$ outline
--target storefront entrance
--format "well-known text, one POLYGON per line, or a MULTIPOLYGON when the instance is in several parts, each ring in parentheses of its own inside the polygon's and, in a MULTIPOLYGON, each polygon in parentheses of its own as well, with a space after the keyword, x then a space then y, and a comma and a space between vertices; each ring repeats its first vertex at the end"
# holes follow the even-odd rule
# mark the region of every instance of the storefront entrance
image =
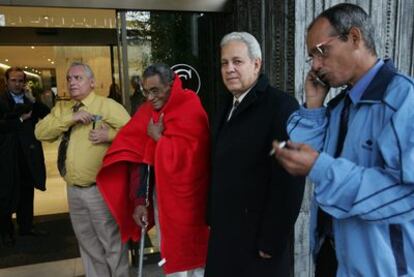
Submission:
MULTIPOLYGON (((131 106, 130 98, 133 92, 130 80, 135 76, 140 76, 146 67, 152 63, 161 62, 169 64, 187 87, 197 91, 207 111, 211 113, 214 108, 215 100, 214 88, 215 78, 219 64, 217 57, 218 47, 212 27, 212 19, 220 14, 207 11, 198 12, 184 11, 145 11, 137 9, 88 9, 53 7, 0 6, 0 74, 11 66, 23 67, 30 76, 32 93, 37 96, 48 90, 56 94, 56 101, 64 101, 68 99, 65 77, 68 66, 74 61, 81 61, 90 64, 95 73, 97 83, 96 94, 108 95, 110 84, 115 83, 120 86, 122 93, 122 103, 129 110, 131 106)), ((42 220, 52 218, 62 220, 61 215, 67 213, 66 185, 59 175, 56 167, 57 143, 44 143, 47 168, 47 192, 35 192, 35 215, 42 220)), ((41 260, 27 261, 17 258, 17 263, 12 262, 2 268, 25 264, 45 262, 41 260)), ((157 252, 159 249, 149 247, 147 252, 157 252)), ((155 236, 151 233, 151 240, 155 236)))

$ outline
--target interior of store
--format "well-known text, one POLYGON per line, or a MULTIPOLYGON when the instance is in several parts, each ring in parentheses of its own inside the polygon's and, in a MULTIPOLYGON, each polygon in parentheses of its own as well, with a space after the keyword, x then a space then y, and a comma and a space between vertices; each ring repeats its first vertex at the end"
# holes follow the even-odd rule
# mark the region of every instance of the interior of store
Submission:
MULTIPOLYGON (((26 46, 0 46, 0 73, 5 71, 9 66, 17 66, 25 70, 28 77, 28 86, 34 96, 38 98, 43 93, 47 91, 51 91, 56 94, 58 99, 67 99, 69 96, 67 91, 65 78, 68 65, 75 60, 86 62, 92 66, 97 77, 95 92, 100 95, 107 96, 112 79, 111 74, 111 68, 110 47, 104 46, 38 46, 28 45, 26 46)), ((67 212, 67 206, 65 186, 56 169, 57 143, 44 143, 44 147, 47 167, 47 192, 42 192, 36 191, 34 211, 36 215, 42 215, 67 212)))
MULTIPOLYGON (((48 45, 40 45, 39 41, 31 40, 25 44, 0 46, 0 73, 4 73, 8 67, 15 66, 24 69, 28 77, 28 87, 34 96, 39 98, 41 94, 47 91, 54 93, 57 99, 67 99, 69 96, 66 85, 66 70, 72 61, 79 61, 87 63, 92 67, 97 78, 95 92, 100 95, 107 96, 112 81, 119 78, 113 78, 111 54, 111 46, 105 45, 60 45, 60 41, 52 42, 48 45)), ((24 7, 16 7, 0 6, 0 25, 19 28, 27 27, 34 28, 78 28, 82 36, 81 28, 106 29, 114 29, 116 24, 116 10, 88 9, 46 8, 24 7)), ((67 205, 65 184, 59 175, 56 169, 57 143, 44 143, 44 147, 47 169, 47 192, 36 191, 34 211, 36 216, 51 214, 64 213, 68 211, 67 205)), ((13 37, 8 40, 13 44, 13 37)))

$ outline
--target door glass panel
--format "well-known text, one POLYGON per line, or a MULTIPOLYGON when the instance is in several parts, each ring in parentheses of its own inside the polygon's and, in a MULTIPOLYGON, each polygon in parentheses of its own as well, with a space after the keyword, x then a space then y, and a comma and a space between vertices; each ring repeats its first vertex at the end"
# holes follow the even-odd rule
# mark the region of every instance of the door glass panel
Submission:
MULTIPOLYGON (((207 72, 210 72, 215 62, 214 57, 214 52, 216 48, 212 43, 212 36, 209 23, 212 20, 213 14, 205 13, 161 12, 135 11, 128 11, 125 16, 126 22, 126 38, 122 46, 126 52, 128 62, 124 64, 124 70, 129 71, 127 75, 130 80, 124 80, 124 84, 128 84, 132 77, 137 75, 141 76, 146 67, 152 63, 161 62, 170 65, 183 81, 184 86, 198 92, 201 99, 208 113, 212 102, 212 95, 211 90, 212 86, 211 77, 207 72)), ((130 85, 130 94, 132 94, 132 88, 130 85)))

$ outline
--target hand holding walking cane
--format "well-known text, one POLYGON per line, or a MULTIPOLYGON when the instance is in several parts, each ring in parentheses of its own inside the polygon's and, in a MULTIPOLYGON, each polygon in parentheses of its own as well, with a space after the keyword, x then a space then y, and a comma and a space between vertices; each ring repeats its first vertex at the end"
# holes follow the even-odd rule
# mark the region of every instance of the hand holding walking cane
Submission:
POLYGON ((144 251, 145 238, 146 232, 146 225, 147 225, 146 223, 144 227, 141 227, 141 234, 140 243, 139 256, 138 273, 138 277, 142 277, 143 263, 143 259, 144 255, 143 251, 144 251))
POLYGON ((145 239, 146 231, 148 223, 147 216, 148 216, 147 211, 148 206, 149 208, 149 188, 150 182, 149 178, 150 174, 150 166, 148 165, 147 167, 146 178, 145 205, 140 205, 135 208, 133 216, 137 224, 140 225, 141 229, 140 247, 139 252, 138 275, 138 277, 142 277, 143 264, 145 239))

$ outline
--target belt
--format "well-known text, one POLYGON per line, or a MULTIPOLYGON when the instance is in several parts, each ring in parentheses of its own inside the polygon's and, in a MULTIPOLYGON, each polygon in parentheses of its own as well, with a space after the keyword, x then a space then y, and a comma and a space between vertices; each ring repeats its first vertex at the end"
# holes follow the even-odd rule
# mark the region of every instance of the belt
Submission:
POLYGON ((72 184, 72 186, 79 188, 89 188, 96 185, 96 183, 90 183, 92 184, 84 185, 72 184))

